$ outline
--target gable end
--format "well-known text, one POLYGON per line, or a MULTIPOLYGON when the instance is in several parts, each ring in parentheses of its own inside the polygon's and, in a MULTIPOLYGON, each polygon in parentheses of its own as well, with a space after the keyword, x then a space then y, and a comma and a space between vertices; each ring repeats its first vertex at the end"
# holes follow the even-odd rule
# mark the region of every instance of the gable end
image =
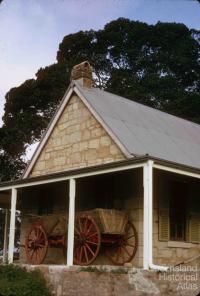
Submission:
POLYGON ((79 168, 111 162, 126 159, 126 158, 120 149, 106 131, 89 110, 77 95, 73 95, 68 102, 53 129, 30 173, 30 177, 41 175, 62 171, 75 168, 79 168))

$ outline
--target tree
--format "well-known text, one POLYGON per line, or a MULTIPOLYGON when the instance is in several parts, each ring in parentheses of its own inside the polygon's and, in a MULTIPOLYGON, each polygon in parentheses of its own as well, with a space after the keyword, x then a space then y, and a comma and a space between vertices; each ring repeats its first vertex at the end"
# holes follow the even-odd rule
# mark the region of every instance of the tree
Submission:
MULTIPOLYGON (((40 138, 65 91, 70 81, 70 73, 73 66, 86 59, 90 61, 94 69, 94 84, 104 89, 142 103, 200 123, 200 56, 199 31, 189 30, 184 24, 168 23, 159 22, 155 25, 149 25, 145 23, 132 21, 128 19, 121 18, 107 24, 103 30, 79 32, 65 36, 58 49, 56 63, 41 69, 36 73, 36 79, 27 80, 21 86, 11 89, 6 96, 5 113, 3 118, 4 124, 0 130, 2 161, 13 164, 13 159, 17 158, 15 171, 19 172, 23 165, 20 161, 27 146, 40 138)), ((5 175, 5 166, 0 173, 3 179, 8 179, 10 169, 9 165, 5 175)))

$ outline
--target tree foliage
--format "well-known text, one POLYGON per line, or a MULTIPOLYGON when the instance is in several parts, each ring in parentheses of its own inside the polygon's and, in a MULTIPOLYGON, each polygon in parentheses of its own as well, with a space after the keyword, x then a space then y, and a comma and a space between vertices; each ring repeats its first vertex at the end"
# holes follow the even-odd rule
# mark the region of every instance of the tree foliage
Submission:
POLYGON ((35 79, 25 81, 21 86, 11 89, 6 95, 5 113, 3 118, 4 124, 0 131, 1 147, 0 162, 9 164, 6 170, 5 165, 0 173, 2 179, 7 179, 13 177, 12 172, 19 172, 18 165, 22 167, 20 160, 27 145, 39 139, 69 84, 71 70, 74 65, 86 59, 90 61, 94 69, 94 85, 128 98, 193 121, 200 123, 200 54, 199 31, 189 30, 184 24, 168 23, 159 22, 155 25, 149 25, 145 23, 132 21, 128 19, 121 18, 107 24, 103 30, 82 31, 65 36, 59 47, 57 54, 57 63, 38 70, 35 79), (10 171, 9 166, 13 167, 15 158, 20 161, 15 163, 16 169, 10 171))
POLYGON ((41 295, 39 296, 51 296, 51 294, 48 289, 47 286, 46 282, 41 272, 37 271, 32 271, 28 272, 24 269, 17 266, 7 265, 3 266, 2 264, 0 267, 0 295, 5 296, 20 296, 24 295, 35 296, 41 295))

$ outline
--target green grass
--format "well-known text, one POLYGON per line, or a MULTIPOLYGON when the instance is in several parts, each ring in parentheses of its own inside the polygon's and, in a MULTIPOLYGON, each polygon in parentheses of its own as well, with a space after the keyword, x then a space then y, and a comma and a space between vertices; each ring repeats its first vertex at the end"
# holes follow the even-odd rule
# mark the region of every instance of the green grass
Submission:
POLYGON ((83 267, 79 269, 78 268, 78 272, 89 272, 100 273, 104 273, 121 274, 128 274, 128 269, 126 268, 121 267, 113 269, 107 269, 104 267, 97 267, 93 266, 89 266, 87 267, 83 267))

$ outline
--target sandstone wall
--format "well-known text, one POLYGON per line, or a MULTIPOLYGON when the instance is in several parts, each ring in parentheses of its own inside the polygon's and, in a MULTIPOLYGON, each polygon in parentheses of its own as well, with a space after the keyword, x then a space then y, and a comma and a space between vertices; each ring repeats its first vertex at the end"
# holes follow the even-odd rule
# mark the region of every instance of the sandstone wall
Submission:
POLYGON ((37 161, 30 175, 33 176, 41 175, 49 173, 61 171, 74 168, 79 168, 94 165, 125 159, 125 157, 120 150, 100 124, 77 96, 73 96, 68 103, 65 109, 37 161))
MULTIPOLYGON (((164 175, 155 174, 154 179, 155 180, 154 185, 154 197, 153 220, 153 253, 154 263, 160 265, 168 265, 172 266, 196 256, 200 253, 200 243, 192 243, 185 241, 160 241, 159 238, 159 199, 161 198, 160 194, 165 194, 166 188, 166 183, 168 188, 173 180, 184 182, 188 182, 189 194, 187 197, 189 199, 196 193, 193 189, 191 179, 190 182, 187 178, 183 178, 180 176, 169 175, 164 174, 164 175), (158 190, 159 186, 161 186, 161 191, 158 190)), ((200 196, 200 190, 199 193, 200 196)))
POLYGON ((164 273, 153 271, 144 271, 132 268, 130 269, 111 268, 107 267, 103 269, 81 268, 70 268, 59 266, 45 266, 35 267, 25 266, 29 270, 39 269, 44 275, 49 285, 52 295, 59 296, 78 296, 76 295, 87 296, 93 295, 96 296, 119 296, 123 295, 130 296, 143 296, 147 295, 152 296, 161 296, 165 295, 172 296, 194 296, 199 295, 200 290, 199 261, 192 271, 172 271, 164 273))

